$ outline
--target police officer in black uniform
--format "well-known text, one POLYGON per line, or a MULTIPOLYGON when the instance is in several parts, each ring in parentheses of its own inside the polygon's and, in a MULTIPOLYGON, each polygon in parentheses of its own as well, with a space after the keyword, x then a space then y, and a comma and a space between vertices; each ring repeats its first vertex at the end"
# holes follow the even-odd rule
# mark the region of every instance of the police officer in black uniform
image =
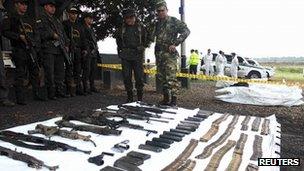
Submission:
POLYGON ((2 31, 4 36, 10 39, 12 47, 12 58, 16 66, 15 73, 15 86, 16 98, 17 104, 22 105, 26 105, 27 87, 28 79, 29 81, 30 80, 33 88, 33 90, 37 90, 38 84, 39 71, 39 67, 37 63, 37 57, 36 53, 33 49, 37 47, 39 43, 39 34, 37 34, 37 25, 39 25, 35 19, 31 17, 27 14, 27 8, 28 4, 27 0, 14 0, 14 5, 15 9, 4 19, 3 24, 3 29, 2 31), (29 73, 30 79, 28 78, 29 73))
POLYGON ((132 9, 127 9, 123 11, 123 17, 124 21, 121 27, 117 29, 115 36, 117 45, 118 54, 121 59, 122 67, 122 71, 124 82, 125 88, 127 92, 127 102, 133 102, 133 89, 132 76, 132 72, 134 72, 135 80, 135 86, 137 90, 137 95, 138 101, 142 101, 143 95, 143 89, 144 85, 143 80, 143 76, 144 72, 143 71, 144 53, 145 49, 149 44, 147 40, 147 32, 144 26, 138 22, 135 11, 132 9))
POLYGON ((52 100, 56 100, 56 97, 62 98, 67 97, 65 93, 65 87, 64 82, 65 76, 64 63, 65 61, 64 54, 69 55, 67 54, 68 48, 68 40, 65 33, 61 22, 54 16, 56 9, 56 4, 54 0, 46 0, 41 4, 44 10, 42 13, 41 19, 42 23, 41 24, 42 26, 40 30, 42 51, 43 55, 43 64, 45 72, 45 80, 48 94, 48 98, 52 100))
POLYGON ((67 64, 66 71, 66 78, 67 90, 70 95, 73 96, 75 95, 75 82, 76 84, 76 94, 79 95, 83 95, 83 89, 81 85, 81 50, 85 48, 84 45, 84 38, 82 32, 81 27, 77 20, 78 16, 81 11, 79 10, 75 7, 71 7, 71 8, 67 10, 68 14, 68 20, 64 21, 63 22, 64 29, 67 36, 70 41, 69 48, 70 52, 69 53, 73 61, 73 67, 68 66, 67 64))
POLYGON ((86 47, 84 51, 83 52, 83 82, 84 92, 88 94, 90 94, 93 92, 98 92, 98 90, 96 89, 94 81, 95 81, 95 75, 97 68, 97 58, 99 57, 99 53, 97 43, 97 38, 92 27, 93 21, 93 17, 91 13, 86 12, 82 14, 83 22, 83 35, 85 39, 85 43, 84 43, 86 47), (88 85, 88 81, 90 85, 88 85), (89 86, 90 86, 90 90, 89 87, 89 86))

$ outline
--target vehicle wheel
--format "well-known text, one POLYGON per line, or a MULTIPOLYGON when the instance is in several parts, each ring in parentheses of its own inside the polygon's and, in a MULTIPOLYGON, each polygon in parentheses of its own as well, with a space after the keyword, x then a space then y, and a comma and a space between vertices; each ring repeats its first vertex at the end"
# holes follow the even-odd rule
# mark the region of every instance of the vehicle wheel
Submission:
POLYGON ((248 75, 248 78, 251 79, 261 78, 261 74, 259 72, 255 71, 251 71, 248 75))

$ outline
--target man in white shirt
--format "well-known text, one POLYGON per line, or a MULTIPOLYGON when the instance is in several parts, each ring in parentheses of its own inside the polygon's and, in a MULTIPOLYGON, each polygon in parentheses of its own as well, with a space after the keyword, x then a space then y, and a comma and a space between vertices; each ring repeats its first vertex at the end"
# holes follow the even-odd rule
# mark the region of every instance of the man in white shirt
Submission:
POLYGON ((211 76, 214 75, 214 70, 212 65, 211 65, 213 57, 213 55, 211 53, 211 49, 208 49, 207 53, 203 58, 205 69, 205 75, 211 76))
POLYGON ((231 77, 236 78, 238 78, 237 75, 239 64, 238 58, 236 54, 235 53, 231 53, 232 57, 232 60, 230 68, 231 76, 231 77))
POLYGON ((227 62, 227 60, 225 56, 223 51, 219 51, 219 53, 216 58, 216 64, 217 76, 224 76, 224 69, 227 62))

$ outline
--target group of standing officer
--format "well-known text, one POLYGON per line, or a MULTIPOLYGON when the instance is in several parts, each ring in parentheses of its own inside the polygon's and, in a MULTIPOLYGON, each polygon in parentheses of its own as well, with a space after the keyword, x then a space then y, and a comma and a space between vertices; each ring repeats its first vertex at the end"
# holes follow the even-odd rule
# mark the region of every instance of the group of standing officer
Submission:
MULTIPOLYGON (((89 94, 92 92, 98 92, 94 84, 94 74, 97 67, 97 58, 99 54, 97 46, 97 39, 92 28, 93 18, 90 13, 82 13, 82 23, 77 22, 80 11, 73 7, 67 10, 68 14, 68 21, 61 22, 57 16, 55 16, 56 8, 54 0, 46 0, 42 5, 42 11, 38 18, 28 17, 27 6, 27 0, 14 0, 15 12, 10 14, 4 19, 2 32, 4 36, 10 39, 12 43, 13 53, 13 60, 16 65, 16 84, 15 82, 17 104, 26 105, 26 91, 27 82, 29 79, 32 86, 35 99, 42 100, 54 100, 71 96, 89 94), (45 97, 40 94, 43 87, 47 90, 47 96, 45 97), (40 74, 42 70, 44 74, 40 74)), ((133 9, 127 9, 123 11, 123 22, 114 35, 116 39, 118 54, 121 59, 123 76, 125 88, 127 92, 127 102, 133 102, 133 85, 132 81, 133 71, 135 77, 137 93, 137 100, 141 101, 143 97, 143 91, 144 85, 143 81, 144 71, 143 66, 145 49, 149 46, 151 42, 155 41, 155 52, 157 71, 157 76, 161 83, 163 88, 163 99, 159 104, 166 105, 176 105, 179 86, 176 76, 177 70, 177 60, 179 55, 176 49, 188 36, 190 32, 185 23, 174 17, 168 16, 168 9, 165 1, 161 1, 156 5, 157 15, 157 22, 149 24, 149 29, 141 23, 133 9)))
POLYGON ((92 28, 93 16, 89 13, 82 13, 82 22, 78 20, 79 9, 73 7, 67 10, 68 14, 68 20, 61 23, 59 17, 55 16, 56 8, 56 4, 54 0, 47 0, 40 4, 42 8, 39 12, 39 16, 31 17, 30 13, 34 11, 28 11, 28 0, 14 0, 14 8, 4 19, 2 25, 2 34, 11 41, 12 51, 12 59, 16 65, 15 74, 15 91, 17 104, 26 105, 27 89, 28 81, 32 86, 35 100, 55 100, 58 98, 65 98, 70 96, 91 94, 93 92, 97 92, 94 82, 94 75, 98 53, 97 44, 97 39, 92 28))
POLYGON ((179 45, 187 38, 190 32, 185 23, 174 17, 168 16, 168 11, 167 4, 163 1, 161 1, 156 5, 157 19, 156 23, 152 24, 152 28, 146 29, 139 21, 134 10, 131 9, 125 10, 123 14, 124 22, 121 27, 117 30, 116 37, 117 47, 119 56, 122 60, 122 64, 124 83, 127 94, 127 102, 133 101, 132 70, 134 74, 136 82, 137 96, 138 100, 142 100, 143 92, 143 73, 144 51, 146 47, 148 47, 151 42, 155 41, 155 56, 157 69, 157 73, 156 77, 160 80, 163 90, 163 99, 159 104, 166 105, 170 105, 175 106, 177 102, 177 95, 179 87, 179 83, 176 76, 177 70, 177 60, 179 55, 176 48, 179 45), (154 30, 149 32, 148 30, 154 30))

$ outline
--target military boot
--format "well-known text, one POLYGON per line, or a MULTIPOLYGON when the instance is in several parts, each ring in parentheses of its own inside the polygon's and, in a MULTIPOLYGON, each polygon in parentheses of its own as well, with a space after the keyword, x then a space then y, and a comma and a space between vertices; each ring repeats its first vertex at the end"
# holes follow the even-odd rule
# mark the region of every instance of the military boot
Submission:
POLYGON ((160 102, 158 103, 161 105, 169 105, 169 93, 164 93, 163 96, 163 100, 160 102))
POLYGON ((173 95, 171 97, 171 101, 169 105, 172 106, 176 106, 177 102, 177 97, 173 95))
POLYGON ((137 90, 137 97, 138 101, 142 101, 143 97, 143 90, 137 90))
POLYGON ((133 102, 133 91, 127 91, 127 103, 129 103, 133 102))
POLYGON ((26 105, 26 103, 25 92, 24 87, 16 87, 16 103, 20 105, 26 105))

